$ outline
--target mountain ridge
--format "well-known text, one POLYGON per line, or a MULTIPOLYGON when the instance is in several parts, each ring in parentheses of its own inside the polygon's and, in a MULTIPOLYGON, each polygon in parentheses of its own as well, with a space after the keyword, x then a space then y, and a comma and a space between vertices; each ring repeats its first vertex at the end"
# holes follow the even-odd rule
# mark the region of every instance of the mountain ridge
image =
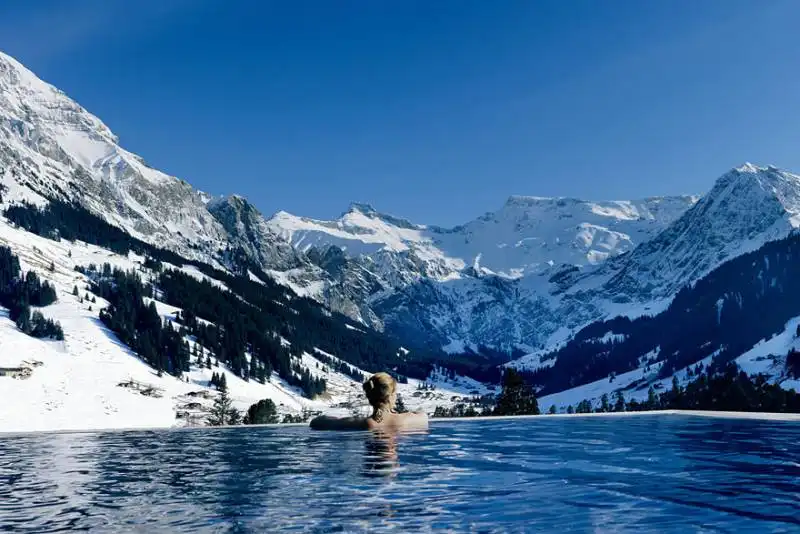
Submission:
POLYGON ((706 196, 653 197, 631 201, 598 201, 511 195, 501 207, 453 228, 423 225, 377 211, 372 205, 354 202, 338 220, 325 221, 295 216, 281 210, 268 219, 255 206, 239 195, 216 198, 194 189, 186 182, 146 166, 143 159, 118 146, 119 139, 102 121, 4 54, 0 58, 0 162, 7 205, 24 201, 42 205, 52 198, 79 204, 138 238, 219 267, 235 268, 236 259, 246 258, 281 283, 377 330, 386 330, 418 343, 441 347, 540 348, 559 333, 603 317, 624 305, 641 310, 655 300, 668 300, 681 284, 701 276, 724 260, 795 229, 800 212, 800 178, 775 168, 745 164, 725 174, 706 196), (750 217, 742 224, 737 223, 744 213, 750 217))

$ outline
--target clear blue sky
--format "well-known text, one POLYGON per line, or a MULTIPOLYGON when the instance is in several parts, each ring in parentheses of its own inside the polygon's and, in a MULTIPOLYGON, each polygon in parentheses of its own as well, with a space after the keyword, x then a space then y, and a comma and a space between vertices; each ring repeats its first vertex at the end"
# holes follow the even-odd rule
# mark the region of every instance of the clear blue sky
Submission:
POLYGON ((314 217, 335 217, 352 201, 370 202, 378 209, 420 222, 453 225, 499 207, 510 194, 610 199, 702 192, 725 170, 746 161, 800 170, 800 2, 792 0, 552 0, 316 1, 295 0, 4 0, 0 5, 0 47, 103 119, 121 138, 122 144, 155 166, 214 194, 243 193, 268 215, 279 208, 314 217))

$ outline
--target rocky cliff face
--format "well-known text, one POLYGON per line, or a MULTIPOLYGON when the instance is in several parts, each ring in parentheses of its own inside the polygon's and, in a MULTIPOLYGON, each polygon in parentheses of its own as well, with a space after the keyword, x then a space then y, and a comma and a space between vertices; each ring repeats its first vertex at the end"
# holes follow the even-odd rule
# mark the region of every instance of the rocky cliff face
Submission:
POLYGON ((209 197, 191 187, 188 183, 151 168, 139 157, 121 148, 117 137, 97 118, 78 105, 57 89, 42 81, 13 59, 0 53, 0 168, 4 184, 8 189, 5 200, 10 202, 27 201, 41 204, 52 198, 79 203, 136 236, 169 247, 189 257, 210 256, 224 245, 227 237, 225 231, 206 208, 209 197))

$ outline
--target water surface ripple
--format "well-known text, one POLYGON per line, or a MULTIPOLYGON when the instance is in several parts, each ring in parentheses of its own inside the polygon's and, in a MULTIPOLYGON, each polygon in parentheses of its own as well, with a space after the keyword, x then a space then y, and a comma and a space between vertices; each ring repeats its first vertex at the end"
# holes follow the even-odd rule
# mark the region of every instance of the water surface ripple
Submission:
POLYGON ((251 428, 24 435, 0 437, 0 532, 52 532, 82 530, 97 532, 404 532, 438 530, 460 532, 800 532, 800 424, 787 422, 654 416, 609 418, 566 418, 434 423, 428 433, 390 437, 359 433, 314 433, 303 427, 251 428))

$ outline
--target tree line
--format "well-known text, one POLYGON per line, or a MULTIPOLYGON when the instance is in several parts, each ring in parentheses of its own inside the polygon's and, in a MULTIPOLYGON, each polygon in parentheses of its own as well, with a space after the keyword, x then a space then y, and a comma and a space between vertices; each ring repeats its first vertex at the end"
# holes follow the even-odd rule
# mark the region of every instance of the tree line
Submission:
MULTIPOLYGON (((733 362, 720 360, 707 367, 698 366, 688 375, 692 379, 682 386, 677 376, 673 376, 671 388, 659 393, 651 384, 645 400, 627 399, 624 391, 620 389, 610 394, 603 394, 596 404, 586 398, 575 405, 566 406, 566 414, 629 412, 660 410, 693 410, 783 413, 800 413, 800 393, 793 390, 786 390, 774 383, 770 383, 764 375, 749 376, 733 362)), ((450 409, 437 407, 434 417, 452 417, 486 415, 515 415, 539 413, 537 409, 524 409, 525 403, 517 400, 532 395, 531 390, 519 386, 520 378, 512 376, 516 392, 508 393, 505 379, 504 388, 495 408, 485 407, 480 411, 473 405, 458 405, 450 409)), ((556 405, 551 405, 547 414, 557 414, 556 405)))
POLYGON ((487 416, 536 415, 540 414, 536 393, 533 387, 525 381, 523 375, 513 368, 506 368, 502 380, 502 389, 493 406, 485 402, 479 411, 474 404, 457 404, 450 408, 437 406, 432 417, 464 417, 487 416))
POLYGON ((57 301, 57 294, 54 286, 47 281, 42 281, 35 271, 29 271, 23 276, 20 265, 19 259, 8 247, 0 246, 0 304, 9 310, 9 317, 22 332, 33 337, 60 340, 64 339, 63 329, 59 323, 47 318, 39 310, 31 312, 31 307, 45 307, 57 301))

